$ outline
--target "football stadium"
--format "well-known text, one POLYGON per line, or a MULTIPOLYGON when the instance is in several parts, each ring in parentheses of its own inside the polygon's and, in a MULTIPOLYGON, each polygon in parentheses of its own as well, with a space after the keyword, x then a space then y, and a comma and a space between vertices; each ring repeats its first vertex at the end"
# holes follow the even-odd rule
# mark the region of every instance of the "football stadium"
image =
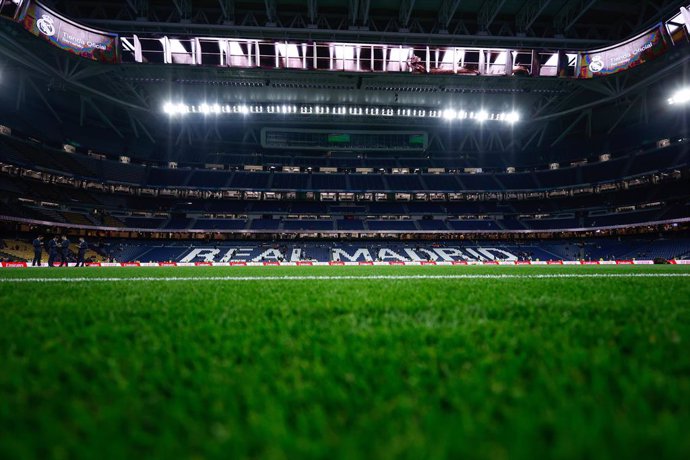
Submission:
POLYGON ((0 0, 0 459, 141 458, 410 458, 535 459, 690 458, 690 0, 0 0))

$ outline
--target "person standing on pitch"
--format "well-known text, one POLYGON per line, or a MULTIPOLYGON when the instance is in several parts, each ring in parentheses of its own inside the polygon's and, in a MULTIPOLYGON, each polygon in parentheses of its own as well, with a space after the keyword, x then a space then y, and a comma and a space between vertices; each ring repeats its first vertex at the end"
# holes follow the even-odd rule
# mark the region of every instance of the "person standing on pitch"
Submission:
POLYGON ((32 266, 41 266, 42 244, 43 236, 39 235, 33 240, 34 256, 32 263, 32 266))
POLYGON ((70 242, 65 235, 62 236, 62 240, 60 243, 61 257, 61 261, 59 267, 66 266, 68 266, 68 260, 69 248, 70 242))
POLYGON ((55 260, 57 256, 58 248, 58 238, 56 235, 55 237, 48 241, 48 247, 49 256, 48 261, 48 266, 50 267, 54 267, 55 260))
POLYGON ((78 250, 78 255, 77 260, 76 267, 80 267, 78 266, 84 267, 85 265, 85 255, 88 248, 88 245, 83 237, 79 237, 78 250))

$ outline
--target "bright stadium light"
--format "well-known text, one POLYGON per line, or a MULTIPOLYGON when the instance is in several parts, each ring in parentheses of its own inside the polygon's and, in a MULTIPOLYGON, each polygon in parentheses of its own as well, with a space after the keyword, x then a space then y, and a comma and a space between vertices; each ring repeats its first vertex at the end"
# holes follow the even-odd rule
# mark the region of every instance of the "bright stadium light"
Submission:
POLYGON ((457 114, 455 110, 451 109, 447 109, 443 111, 443 118, 450 121, 450 120, 454 120, 457 116, 457 114))
POLYGON ((518 112, 514 111, 506 114, 505 113, 503 118, 509 123, 512 124, 516 123, 520 120, 520 116, 518 112))
POLYGON ((672 97, 668 99, 669 105, 676 105, 685 104, 690 102, 690 88, 684 88, 675 92, 672 97))
MULTIPOLYGON (((515 111, 507 112, 493 112, 483 109, 477 111, 457 110, 452 108, 440 109, 426 109, 406 107, 398 107, 347 105, 332 105, 303 104, 297 105, 279 104, 255 105, 237 104, 231 105, 212 102, 205 102, 195 105, 165 101, 162 105, 162 112, 171 117, 182 116, 188 114, 205 115, 223 115, 276 114, 297 114, 305 116, 362 116, 387 117, 411 117, 423 119, 443 119, 449 122, 471 119, 481 123, 486 121, 493 122, 503 122, 509 124, 517 123, 521 118, 519 113, 515 111)), ((673 101, 690 100, 687 94, 683 97, 678 97, 673 101)))
POLYGON ((170 116, 181 115, 186 114, 190 112, 190 107, 186 105, 181 103, 179 104, 175 104, 171 102, 166 102, 163 107, 163 111, 170 116))

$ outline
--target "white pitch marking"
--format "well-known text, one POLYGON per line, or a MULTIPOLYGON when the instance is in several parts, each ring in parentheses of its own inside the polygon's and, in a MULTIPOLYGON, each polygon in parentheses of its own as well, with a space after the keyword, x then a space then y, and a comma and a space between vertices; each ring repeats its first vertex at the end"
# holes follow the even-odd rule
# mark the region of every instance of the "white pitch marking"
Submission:
POLYGON ((433 275, 373 275, 367 276, 361 275, 325 276, 311 275, 299 276, 215 276, 201 277, 197 276, 191 277, 93 277, 59 278, 38 277, 26 278, 0 278, 0 283, 42 283, 46 282, 63 283, 98 282, 140 282, 163 281, 168 282, 189 281, 315 281, 360 280, 436 280, 489 279, 493 280, 512 279, 551 279, 584 278, 683 278, 690 277, 690 273, 632 273, 568 274, 530 274, 524 275, 502 274, 433 275))

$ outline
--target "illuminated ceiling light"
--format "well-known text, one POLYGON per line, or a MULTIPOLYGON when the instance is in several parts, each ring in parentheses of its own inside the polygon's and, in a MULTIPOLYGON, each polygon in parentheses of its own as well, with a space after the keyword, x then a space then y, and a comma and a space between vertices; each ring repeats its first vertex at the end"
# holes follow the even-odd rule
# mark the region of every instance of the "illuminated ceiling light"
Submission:
POLYGON ((690 102, 690 88, 683 88, 683 89, 676 91, 671 98, 668 99, 668 103, 672 105, 681 104, 685 104, 690 102))
POLYGON ((514 112, 506 113, 508 114, 503 114, 504 116, 504 120, 511 124, 518 123, 516 122, 520 121, 520 116, 518 112, 512 111, 514 112))
MULTIPOLYGON (((445 109, 421 109, 366 106, 338 106, 271 104, 249 106, 245 104, 224 105, 206 102, 191 106, 181 103, 175 103, 171 101, 165 101, 162 106, 162 112, 171 117, 193 113, 206 115, 235 114, 247 115, 252 113, 320 115, 363 116, 433 118, 451 121, 456 120, 473 119, 479 122, 496 121, 512 124, 519 122, 521 117, 517 111, 503 112, 491 112, 484 110, 473 112, 449 108, 445 109)), ((672 103, 690 102, 690 89, 675 95, 672 103)))
POLYGON ((447 120, 454 120, 457 116, 457 114, 455 110, 451 109, 447 109, 443 111, 443 118, 447 120))

